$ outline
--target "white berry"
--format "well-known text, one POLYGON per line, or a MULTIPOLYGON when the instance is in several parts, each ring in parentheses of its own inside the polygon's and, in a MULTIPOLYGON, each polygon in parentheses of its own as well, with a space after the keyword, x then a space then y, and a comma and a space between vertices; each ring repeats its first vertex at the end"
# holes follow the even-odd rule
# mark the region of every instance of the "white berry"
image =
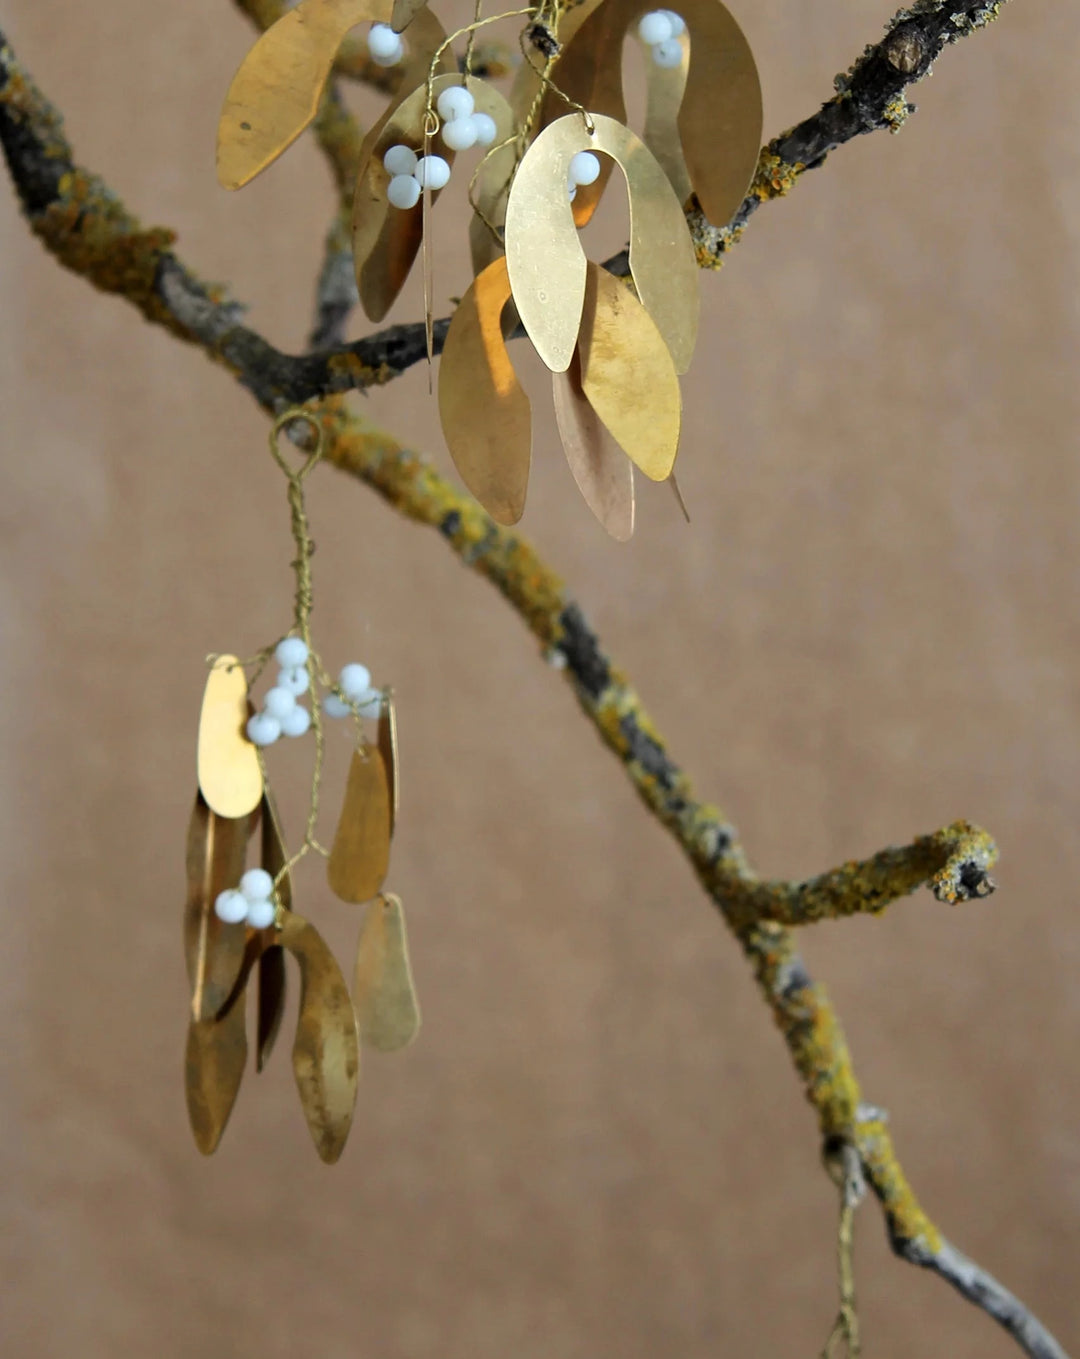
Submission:
POLYGON ((371 688, 371 675, 367 667, 357 663, 351 663, 344 666, 338 678, 339 687, 346 698, 351 699, 359 698, 367 694, 371 688))
POLYGON ((653 46, 652 53, 653 60, 657 66, 667 69, 675 69, 681 64, 683 56, 683 49, 677 38, 672 38, 653 46))
POLYGON ((440 118, 448 122, 469 117, 473 112, 476 104, 472 95, 463 85, 452 85, 443 90, 437 98, 436 108, 440 118))
POLYGON ((246 871, 240 879, 239 890, 243 897, 249 902, 264 900, 272 894, 273 888, 273 879, 267 871, 261 868, 254 868, 246 871))
POLYGON ((291 737, 300 737, 306 734, 311 724, 311 714, 304 706, 298 704, 287 714, 281 720, 281 729, 284 736, 291 737))
POLYGON ((296 667, 289 669, 283 669, 279 672, 276 683, 276 687, 284 689, 297 698, 308 690, 310 683, 310 678, 306 667, 296 667))
POLYGON ((282 640, 276 647, 274 655, 278 664, 283 670, 306 666, 309 654, 308 648, 302 638, 291 636, 282 640))
POLYGON ((353 700, 361 717, 375 719, 380 715, 383 699, 382 693, 377 690, 371 690, 365 694, 358 697, 353 700))
POLYGON ((385 66, 396 64, 403 52, 403 47, 400 37, 388 24, 374 24, 369 31, 367 38, 368 49, 373 59, 377 64, 385 66))
POLYGON ((402 143, 389 147, 383 158, 384 169, 392 176, 409 175, 414 173, 417 163, 416 153, 410 148, 402 143))
POLYGON ((673 27, 670 19, 664 11, 656 10, 645 14, 641 19, 638 26, 638 34, 643 42, 650 45, 655 45, 668 40, 673 36, 673 27))
POLYGON ((428 155, 419 159, 413 172, 415 179, 420 186, 435 191, 442 189, 448 183, 450 176, 450 167, 448 163, 443 157, 436 155, 428 155))
POLYGON ((680 37, 686 30, 686 24, 682 16, 675 12, 670 10, 659 11, 668 18, 672 27, 671 37, 680 37))
POLYGON ((264 700, 264 712, 279 722, 296 707, 296 697, 288 688, 277 686, 267 691, 264 700))
POLYGON ((269 928, 274 922, 276 914, 276 908, 274 902, 268 899, 263 899, 248 905, 246 912, 246 921, 251 928, 258 929, 269 928))
POLYGON ((477 131, 476 144, 485 148, 490 147, 495 141, 498 131, 495 120, 488 114, 481 112, 475 112, 471 115, 477 131))
POLYGON ((248 739, 256 746, 264 747, 274 744, 281 734, 281 729, 279 721, 268 713, 263 712, 256 714, 249 719, 246 728, 248 739))
POLYGON ((234 924, 244 920, 247 914, 248 906, 248 901, 237 889, 226 889, 217 896, 214 906, 215 912, 218 917, 223 923, 234 924))
POLYGON ((577 153, 571 158, 568 169, 568 175, 571 184, 582 186, 589 185, 595 182, 600 173, 600 162, 596 155, 588 151, 582 151, 577 153))
POLYGON ((477 140, 477 129, 473 116, 469 115, 462 117, 458 117, 444 123, 441 132, 443 142, 450 149, 456 152, 464 151, 473 146, 477 140))
POLYGON ((568 186, 568 198, 570 202, 573 202, 576 197, 577 191, 577 186, 571 182, 568 186))
POLYGON ((344 718, 350 716, 352 711, 350 705, 342 700, 336 694, 330 693, 324 697, 322 704, 323 710, 331 718, 344 718))
POLYGON ((420 197, 420 186, 411 173, 394 176, 390 181, 387 188, 387 199, 394 207, 405 210, 414 208, 420 197))

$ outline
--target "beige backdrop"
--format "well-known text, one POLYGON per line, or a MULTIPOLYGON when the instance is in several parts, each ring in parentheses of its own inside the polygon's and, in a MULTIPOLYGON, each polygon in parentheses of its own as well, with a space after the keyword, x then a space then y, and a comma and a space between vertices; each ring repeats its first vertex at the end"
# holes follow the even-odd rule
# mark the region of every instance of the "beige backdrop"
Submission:
MULTIPOLYGON (((581 718, 569 689, 495 593, 461 568, 444 545, 329 471, 316 478, 318 633, 332 663, 361 658, 400 692, 406 794, 391 879, 408 904, 427 1027, 410 1053, 368 1062, 352 1141, 336 1170, 316 1162, 293 1090, 286 1044, 264 1078, 247 1084, 219 1155, 204 1162, 190 1143, 180 1081, 186 993, 178 936, 202 658, 213 648, 249 652, 288 625, 289 547, 282 484, 265 456, 265 420, 224 373, 57 268, 28 236, 6 188, 0 194, 3 331, 3 793, 4 1353, 13 1359, 259 1356, 263 1359, 628 1359, 815 1356, 834 1312, 834 1194, 819 1166, 814 1123, 744 965, 683 863, 581 718)), ((722 276, 704 278, 706 333, 690 379, 681 477, 694 517, 686 529, 665 490, 643 493, 635 542, 608 543, 579 501, 544 415, 524 528, 565 575, 705 795, 721 800, 765 873, 803 875, 964 816, 990 826, 1002 846, 998 896, 951 910, 922 893, 880 918, 815 928, 802 942, 844 1015, 868 1098, 888 1107, 906 1169, 942 1229, 1040 1310, 1065 1343, 1080 1347, 1080 1170, 1078 845, 1077 392, 1080 24, 1059 0, 1015 0, 995 27, 946 54, 903 135, 863 138, 758 217, 722 276)), ((216 189, 212 151, 218 103, 252 35, 226 1, 3 0, 3 26, 46 90, 61 100, 79 155, 149 220, 177 227, 186 260, 251 303, 252 322, 285 347, 302 344, 331 196, 316 150, 305 144, 240 196, 216 189)), ((745 0, 736 7, 759 57, 771 134, 811 112, 888 15, 886 3, 745 0)), ((937 1280, 892 1260, 874 1205, 858 1221, 858 1280, 869 1355, 1006 1359, 1011 1343, 937 1280)), ((449 465, 419 368, 363 406, 449 465)), ((356 925, 311 871, 300 878, 300 898, 344 955, 356 925)), ((438 296, 461 293, 465 258, 458 239, 440 248, 438 296)), ((418 315, 415 286, 394 317, 418 315)))

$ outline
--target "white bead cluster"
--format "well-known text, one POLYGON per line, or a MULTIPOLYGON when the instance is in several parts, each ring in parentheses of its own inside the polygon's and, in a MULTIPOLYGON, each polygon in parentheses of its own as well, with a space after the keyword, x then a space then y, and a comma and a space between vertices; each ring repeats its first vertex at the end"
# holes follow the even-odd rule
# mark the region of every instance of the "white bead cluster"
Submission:
POLYGON ((246 730, 249 740, 257 746, 264 747, 274 744, 281 736, 301 737, 310 729, 311 713, 297 701, 309 689, 310 679, 307 669, 309 649, 301 638, 287 637, 278 644, 274 654, 280 668, 276 684, 264 696, 262 710, 249 719, 246 730))
POLYGON ((347 717, 355 711, 362 717, 377 718, 380 713, 383 696, 380 691, 372 687, 370 671, 360 663, 349 663, 341 670, 337 686, 344 698, 335 693, 326 694, 322 704, 324 712, 330 717, 339 718, 347 717))
POLYGON ((671 10, 658 10, 646 13, 639 22, 638 33, 641 40, 651 48, 653 61, 662 68, 676 68, 682 63, 683 51, 679 38, 686 30, 686 25, 681 16, 671 10))
POLYGON ((395 65, 400 61, 404 53, 404 46, 400 36, 387 24, 376 23, 372 25, 367 36, 368 49, 373 61, 379 66, 388 67, 395 65))
MULTIPOLYGON (((400 144, 389 148, 383 159, 384 166, 391 177, 387 190, 388 201, 397 208, 407 210, 416 206, 424 187, 436 191, 445 187, 450 177, 450 165, 443 157, 436 155, 418 156, 410 147, 400 144)), ((455 152, 463 151, 475 145, 486 148, 493 144, 497 135, 497 125, 491 115, 475 111, 474 97, 464 86, 450 86, 439 95, 435 105, 442 121, 441 138, 446 147, 455 152)))
POLYGON ((239 888, 226 889, 217 896, 214 907, 216 915, 223 923, 234 924, 244 921, 253 929, 265 929, 274 923, 276 909, 272 896, 274 883, 270 874, 262 868, 253 868, 244 873, 240 880, 239 888))
POLYGON ((600 162, 596 155, 587 151, 577 152, 571 159, 568 168, 568 194, 570 201, 574 200, 578 187, 593 184, 600 174, 600 162))

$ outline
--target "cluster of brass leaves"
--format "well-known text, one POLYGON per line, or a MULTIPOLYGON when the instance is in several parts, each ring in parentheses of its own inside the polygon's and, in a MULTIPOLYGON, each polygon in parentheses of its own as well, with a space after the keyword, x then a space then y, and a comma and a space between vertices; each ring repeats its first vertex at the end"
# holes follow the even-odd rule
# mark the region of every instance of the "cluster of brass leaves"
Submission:
POLYGON ((390 208, 383 154, 398 142, 428 151, 434 130, 431 108, 441 89, 462 80, 499 131, 472 180, 470 238, 474 277, 448 328, 439 379, 439 411, 449 451, 467 487, 498 522, 512 526, 524 511, 532 448, 531 406, 511 362, 504 338, 521 325, 551 373, 557 424, 573 475, 593 513, 616 539, 630 538, 634 523, 634 466, 654 481, 672 477, 682 418, 679 378, 689 367, 697 336, 699 302, 695 256, 683 212, 694 194, 712 222, 727 222, 747 191, 756 165, 762 125, 761 86, 746 38, 721 0, 683 0, 678 7, 687 24, 681 67, 663 70, 647 61, 647 108, 642 138, 627 129, 622 77, 622 44, 653 4, 646 0, 554 0, 527 12, 557 38, 556 54, 524 62, 509 100, 467 71, 459 75, 443 30, 428 9, 389 0, 303 0, 260 38, 233 82, 219 128, 218 166, 222 184, 238 188, 285 149, 312 118, 346 29, 368 18, 407 30, 408 50, 390 106, 364 140, 354 201, 353 248, 360 299, 369 318, 380 321, 398 296, 430 229, 430 213, 439 193, 424 192, 422 212, 390 208), (630 204, 630 279, 623 283, 588 261, 578 239, 616 166, 625 176, 630 204), (599 153, 602 173, 570 202, 566 190, 569 161, 579 150, 599 153))
POLYGON ((351 1127, 359 1077, 361 1043, 386 1052, 406 1046, 416 1035, 420 1019, 411 974, 403 908, 398 896, 382 892, 398 803, 399 784, 396 715, 391 693, 382 707, 376 743, 359 745, 353 754, 344 802, 327 868, 328 883, 338 897, 350 903, 370 902, 360 933, 351 994, 337 961, 314 925, 293 910, 291 868, 280 823, 256 750, 243 734, 250 709, 245 672, 235 656, 216 657, 207 681, 199 728, 197 793, 188 831, 184 941, 192 998, 186 1056, 186 1088, 189 1116, 198 1148, 208 1155, 217 1148, 238 1094, 249 1051, 245 999, 252 973, 257 977, 255 1067, 263 1070, 285 1013, 287 953, 297 961, 300 977, 299 1009, 291 1059, 301 1103, 318 1155, 330 1164, 339 1158, 351 1127), (248 864, 249 845, 261 827, 256 861, 275 881, 276 921, 265 930, 221 922, 213 907, 219 892, 236 885, 248 864))

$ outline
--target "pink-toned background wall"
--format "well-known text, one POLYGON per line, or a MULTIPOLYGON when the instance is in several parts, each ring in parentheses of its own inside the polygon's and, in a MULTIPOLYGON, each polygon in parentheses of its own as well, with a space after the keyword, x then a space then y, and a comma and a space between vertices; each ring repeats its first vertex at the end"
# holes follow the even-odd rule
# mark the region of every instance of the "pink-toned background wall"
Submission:
MULTIPOLYGON (((189 1141, 180 1081, 186 990, 179 948, 183 847, 204 654, 252 650, 287 626, 289 545, 282 487, 265 454, 265 420, 225 374, 56 267, 28 235, 6 186, 0 193, 3 443, 3 941, 1 953, 4 1350, 11 1359, 259 1356, 263 1359, 703 1359, 816 1355, 834 1313, 834 1194, 819 1165, 814 1123, 742 961, 681 860, 580 717, 568 688, 493 591, 461 568, 443 544, 328 470, 314 484, 319 635, 332 660, 364 659, 400 693, 405 796, 391 879, 408 904, 426 1029, 406 1056, 368 1060, 351 1146, 332 1172, 315 1161, 296 1101, 286 1051, 245 1090, 218 1156, 204 1163, 189 1141)), ((863 138, 759 215, 722 276, 703 278, 706 329, 690 379, 681 477, 694 517, 686 529, 665 490, 641 495, 638 537, 625 549, 607 541, 580 503, 544 416, 524 529, 564 574, 705 795, 722 802, 764 873, 799 876, 965 816, 991 827, 1002 846, 998 896, 953 910, 922 894, 877 919, 817 927, 802 943, 845 1018, 867 1097, 888 1107, 908 1174, 944 1231, 1043 1312, 1066 1344, 1079 1345, 1080 1144, 1077 772, 1080 766, 1078 385, 1080 24, 1067 4, 1016 0, 995 27, 946 53, 902 136, 863 138)), ((215 188, 212 147, 219 100, 252 35, 227 2, 4 0, 3 27, 46 90, 62 103, 77 150, 145 219, 177 227, 183 256, 206 277, 231 280, 258 327, 286 348, 303 343, 331 195, 316 149, 305 144, 238 197, 215 188)), ((873 1204, 858 1219, 858 1279, 868 1351, 878 1359, 1006 1359, 1008 1340, 936 1280, 891 1260, 873 1204)), ((883 3, 746 0, 736 7, 763 72, 770 135, 808 114, 888 15, 883 3)), ((422 369, 361 403, 449 470, 422 369)), ((309 872, 297 892, 342 955, 351 950, 356 922, 309 872)), ((440 299, 465 287, 463 244, 446 238, 437 264, 440 299)), ((415 287, 393 316, 419 314, 415 287)))

